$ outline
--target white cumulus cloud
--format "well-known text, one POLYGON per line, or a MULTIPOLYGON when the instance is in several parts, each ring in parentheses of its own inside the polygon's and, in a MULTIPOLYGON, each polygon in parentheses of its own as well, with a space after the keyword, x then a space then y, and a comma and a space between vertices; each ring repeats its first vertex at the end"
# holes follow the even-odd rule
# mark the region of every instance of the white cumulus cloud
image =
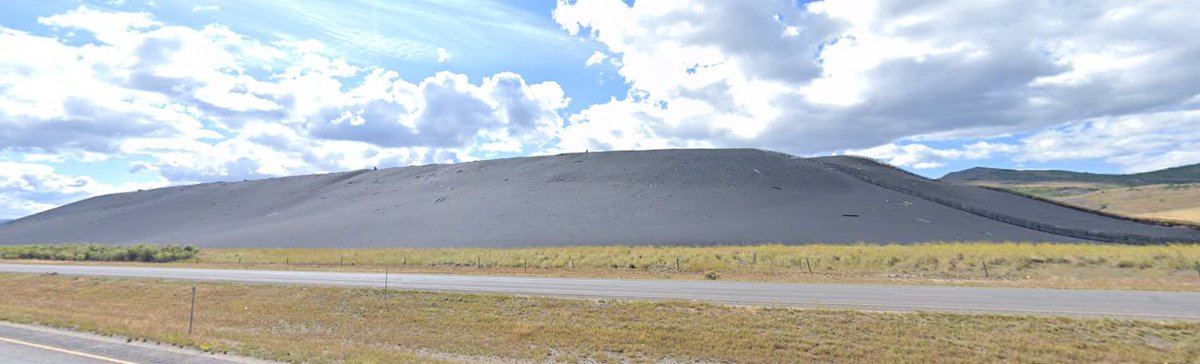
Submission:
POLYGON ((54 168, 43 164, 0 161, 0 217, 19 217, 38 212, 82 198, 103 194, 164 186, 167 181, 161 180, 145 183, 125 183, 116 185, 101 183, 90 177, 84 176, 69 176, 58 173, 54 168))
MULTIPOLYGON (((631 5, 619 0, 559 1, 553 17, 570 34, 599 42, 619 65, 618 73, 631 87, 629 94, 570 117, 567 134, 574 143, 592 146, 684 146, 698 144, 765 147, 801 154, 868 148, 908 139, 970 140, 1038 130, 1100 118, 1116 118, 1153 112, 1196 110, 1196 105, 1187 101, 1200 93, 1200 69, 1193 64, 1200 56, 1199 25, 1190 14, 1200 13, 1200 2, 1156 1, 1135 4, 1121 1, 1099 1, 1080 3, 1005 1, 974 2, 931 1, 920 4, 873 1, 821 1, 798 5, 790 1, 637 1, 631 5), (645 143, 619 139, 644 137, 645 143)), ((967 153, 942 158, 968 158, 967 153)), ((931 159, 926 167, 942 163, 931 159)))
POLYGON ((437 62, 440 63, 444 63, 448 61, 451 57, 451 54, 444 48, 440 48, 440 47, 436 49, 437 57, 437 62))
POLYGON ((0 48, 27 50, 22 52, 0 52, 0 132, 0 154, 30 156, 18 164, 7 165, 0 215, 17 216, 78 198, 139 187, 143 185, 103 185, 87 177, 58 175, 49 164, 138 157, 134 170, 159 174, 157 185, 252 178, 424 163, 465 161, 497 153, 521 153, 544 149, 563 126, 559 112, 570 102, 559 85, 551 81, 528 84, 520 74, 504 72, 473 81, 463 74, 444 72, 413 81, 402 79, 397 72, 376 67, 361 67, 324 53, 325 45, 313 40, 257 40, 216 24, 198 28, 164 24, 150 14, 96 10, 86 6, 38 20, 55 34, 43 36, 0 26, 0 48), (37 185, 15 184, 32 178, 48 182, 37 185))
POLYGON ((599 51, 595 51, 585 62, 585 66, 591 66, 600 64, 604 62, 608 57, 607 55, 599 51))

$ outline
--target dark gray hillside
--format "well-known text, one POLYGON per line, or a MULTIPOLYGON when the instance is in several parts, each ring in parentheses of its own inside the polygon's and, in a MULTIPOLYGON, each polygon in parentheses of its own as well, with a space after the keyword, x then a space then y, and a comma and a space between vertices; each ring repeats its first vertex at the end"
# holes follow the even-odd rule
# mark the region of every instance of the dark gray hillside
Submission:
MULTIPOLYGON (((818 161, 758 150, 674 150, 572 154, 290 177, 234 183, 215 183, 100 196, 0 225, 0 243, 100 242, 105 243, 190 243, 206 246, 320 246, 343 247, 380 246, 477 246, 486 247, 606 244, 803 243, 887 242, 900 243, 948 240, 1043 241, 1070 242, 1082 239, 1042 232, 991 219, 866 182, 818 161)), ((1114 229, 1200 240, 1200 235, 1116 220, 1114 229)), ((1042 203, 1028 209, 1052 209, 1062 214, 1087 214, 1042 203)), ((1067 216, 1061 220, 1090 222, 1089 218, 1067 216)), ((1026 202, 986 201, 979 203, 1018 204, 1026 202)))

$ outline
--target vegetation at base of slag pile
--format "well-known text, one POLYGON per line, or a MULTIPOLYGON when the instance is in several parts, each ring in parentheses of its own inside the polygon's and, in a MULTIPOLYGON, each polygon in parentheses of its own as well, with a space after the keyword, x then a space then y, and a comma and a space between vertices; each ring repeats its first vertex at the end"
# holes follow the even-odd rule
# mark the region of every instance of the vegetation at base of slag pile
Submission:
POLYGON ((205 250, 201 261, 211 263, 319 265, 377 266, 422 266, 533 269, 600 269, 686 272, 703 274, 710 271, 726 274, 742 272, 783 273, 787 272, 897 274, 944 273, 948 275, 982 275, 986 263, 990 275, 1007 275, 1042 267, 1050 267, 1189 270, 1200 260, 1200 244, 1149 245, 964 242, 932 242, 920 244, 841 244, 717 246, 569 246, 511 248, 391 248, 369 249, 343 248, 222 248, 205 250))
POLYGON ((193 259, 199 252, 199 248, 191 246, 144 244, 124 245, 76 244, 46 244, 42 245, 26 245, 0 246, 0 259, 64 260, 69 261, 121 261, 144 262, 169 262, 193 259))

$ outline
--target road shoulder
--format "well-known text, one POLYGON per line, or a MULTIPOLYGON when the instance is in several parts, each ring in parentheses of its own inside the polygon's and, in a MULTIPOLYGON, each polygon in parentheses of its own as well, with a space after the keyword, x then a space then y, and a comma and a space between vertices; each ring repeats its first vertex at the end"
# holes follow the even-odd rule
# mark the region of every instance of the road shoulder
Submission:
MULTIPOLYGON (((104 336, 87 333, 41 326, 0 321, 0 340, 7 344, 18 345, 30 348, 35 352, 46 352, 48 356, 61 357, 66 354, 83 362, 126 363, 272 363, 267 361, 229 355, 208 353, 197 350, 131 340, 127 338, 115 336, 104 336)), ((38 362, 31 358, 30 362, 38 362)))

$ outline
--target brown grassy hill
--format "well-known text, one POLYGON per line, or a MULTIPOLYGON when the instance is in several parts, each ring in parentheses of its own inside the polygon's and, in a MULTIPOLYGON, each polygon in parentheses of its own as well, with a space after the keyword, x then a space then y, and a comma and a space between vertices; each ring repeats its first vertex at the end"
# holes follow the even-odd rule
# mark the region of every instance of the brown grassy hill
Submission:
POLYGON ((948 183, 986 187, 1060 202, 1107 213, 1145 219, 1200 224, 1200 163, 1155 171, 1133 174, 1100 174, 1053 170, 1015 170, 978 167, 948 174, 939 180, 948 183))
POLYGON ((1032 183, 973 181, 960 183, 966 185, 987 187, 1017 194, 1031 196, 1056 201, 1080 207, 1130 217, 1171 222, 1181 222, 1191 224, 1200 224, 1200 183, 1150 185, 1132 187, 1117 185, 1087 182, 1036 182, 1032 183))
POLYGON ((1055 197, 1056 200, 1075 205, 1134 217, 1186 222, 1200 224, 1200 183, 1184 184, 1157 185, 1104 189, 1076 195, 1055 197))
POLYGON ((1194 164, 1153 171, 1133 174, 1102 174, 1055 170, 1019 170, 978 167, 950 173, 941 178, 940 181, 958 184, 1018 184, 1022 185, 1057 182, 1121 186, 1138 186, 1166 184, 1200 183, 1200 164, 1194 164))

